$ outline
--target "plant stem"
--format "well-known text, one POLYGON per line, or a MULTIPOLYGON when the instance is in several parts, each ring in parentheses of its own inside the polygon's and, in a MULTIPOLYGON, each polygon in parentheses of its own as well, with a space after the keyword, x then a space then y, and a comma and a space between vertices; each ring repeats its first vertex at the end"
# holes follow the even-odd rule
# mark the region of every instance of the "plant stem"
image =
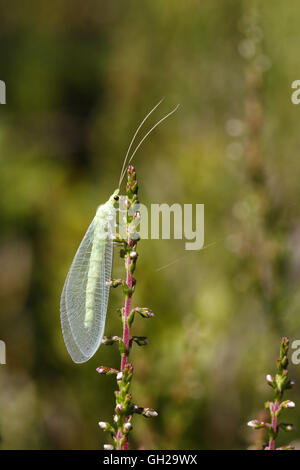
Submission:
MULTIPOLYGON (((123 335, 122 339, 126 349, 125 353, 121 357, 121 372, 124 372, 125 368, 129 361, 130 341, 130 327, 127 320, 131 312, 131 302, 133 282, 133 277, 130 271, 130 266, 132 262, 129 255, 125 261, 126 267, 126 284, 128 289, 128 293, 125 297, 125 304, 123 308, 123 335)), ((123 432, 118 431, 116 439, 117 441, 117 449, 122 451, 122 439, 123 441, 123 450, 128 450, 129 448, 128 438, 123 436, 123 432)), ((131 250, 135 243, 128 237, 128 244, 131 250)), ((124 422, 128 421, 125 417, 124 422)))
POLYGON ((107 444, 103 447, 108 450, 116 449, 119 450, 128 450, 129 446, 128 441, 128 435, 132 428, 131 420, 134 413, 141 414, 147 418, 158 416, 154 409, 139 407, 132 402, 132 397, 129 392, 133 375, 133 368, 129 361, 129 353, 134 342, 139 346, 144 346, 148 344, 147 337, 131 336, 130 328, 134 320, 135 314, 139 314, 143 318, 149 318, 153 317, 153 312, 148 308, 142 307, 136 307, 132 310, 132 296, 134 292, 136 281, 133 275, 136 265, 138 255, 136 249, 139 238, 136 229, 139 224, 140 216, 137 197, 138 187, 134 166, 130 165, 127 171, 126 200, 126 215, 123 216, 126 221, 126 232, 125 236, 116 235, 115 242, 121 245, 120 257, 124 259, 126 275, 126 280, 118 279, 113 279, 110 283, 112 287, 123 286, 125 301, 121 311, 123 329, 122 338, 115 336, 103 338, 102 343, 109 345, 118 343, 121 356, 121 362, 120 371, 106 366, 100 366, 97 370, 99 374, 116 375, 118 389, 115 393, 116 401, 113 426, 106 422, 98 422, 101 429, 109 433, 113 440, 113 445, 107 444))
MULTIPOLYGON (((126 278, 126 284, 128 288, 129 294, 125 298, 125 305, 123 309, 123 315, 124 319, 123 326, 123 342, 126 348, 126 353, 122 356, 121 361, 121 371, 124 371, 124 367, 128 364, 130 344, 130 328, 127 322, 129 316, 131 311, 131 292, 133 285, 133 277, 130 271, 130 266, 132 261, 129 256, 126 260, 127 269, 126 278)), ((131 249, 133 248, 134 244, 133 240, 128 237, 128 244, 131 249)))
POLYGON ((294 384, 294 381, 290 380, 288 376, 288 357, 289 341, 287 337, 281 338, 280 351, 280 355, 277 361, 277 369, 276 374, 273 378, 269 373, 266 377, 267 382, 273 389, 274 396, 273 401, 269 401, 265 403, 265 408, 269 411, 270 417, 270 423, 263 420, 259 420, 255 419, 248 422, 248 426, 254 429, 266 429, 268 432, 268 444, 263 448, 266 450, 292 450, 294 447, 290 445, 283 446, 276 449, 276 440, 279 430, 282 429, 288 432, 291 432, 295 430, 294 426, 289 423, 278 423, 278 417, 284 409, 296 407, 294 401, 288 400, 282 401, 283 395, 285 391, 292 388, 294 384))
POLYGON ((276 402, 270 403, 270 413, 272 418, 271 425, 273 431, 272 436, 270 436, 268 448, 270 450, 275 450, 275 438, 277 435, 278 431, 277 416, 276 412, 280 409, 280 404, 278 401, 274 401, 276 402))

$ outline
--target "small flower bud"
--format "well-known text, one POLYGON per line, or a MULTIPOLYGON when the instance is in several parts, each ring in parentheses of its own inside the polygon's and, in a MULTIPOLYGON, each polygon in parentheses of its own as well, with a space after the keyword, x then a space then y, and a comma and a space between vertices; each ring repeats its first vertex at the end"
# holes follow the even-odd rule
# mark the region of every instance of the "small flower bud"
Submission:
POLYGON ((296 406, 294 402, 289 400, 287 400, 281 403, 281 408, 294 408, 296 406))
POLYGON ((123 373, 121 372, 120 371, 117 375, 116 379, 118 380, 116 381, 121 381, 123 377, 123 373))
POLYGON ((101 343, 105 345, 111 345, 118 341, 119 341, 120 338, 117 336, 104 336, 102 339, 101 343))
POLYGON ((247 424, 249 427, 256 428, 256 420, 252 420, 247 423, 247 424))
POLYGON ((267 426, 267 424, 258 420, 254 419, 256 420, 252 420, 247 423, 248 426, 254 429, 258 429, 263 428, 267 426))
POLYGON ((133 216, 136 221, 140 221, 141 219, 141 214, 138 210, 137 212, 135 212, 134 216, 133 216))
POLYGON ((281 392, 285 389, 288 382, 287 373, 287 371, 283 370, 281 376, 280 374, 276 374, 275 379, 275 381, 278 391, 281 392))
POLYGON ((295 431, 295 427, 292 425, 287 425, 286 428, 287 431, 294 432, 295 431))
POLYGON ((294 450, 295 448, 296 447, 289 445, 285 445, 287 446, 282 446, 276 449, 277 450, 294 450))
POLYGON ((98 424, 100 428, 104 431, 111 433, 112 435, 114 434, 114 430, 112 426, 109 424, 111 423, 100 421, 98 424))
POLYGON ((118 374, 118 371, 115 369, 104 366, 101 366, 96 369, 96 371, 100 374, 104 374, 109 375, 118 374))
POLYGON ((98 424, 101 429, 103 430, 107 430, 108 426, 108 423, 100 421, 98 424))
POLYGON ((115 408, 116 412, 120 414, 121 413, 123 409, 123 405, 121 404, 117 404, 115 408))
POLYGON ((113 445, 109 444, 105 444, 104 446, 104 450, 113 450, 113 445))
POLYGON ((266 380, 268 384, 272 386, 273 385, 273 381, 274 379, 269 373, 266 377, 266 380))
POLYGON ((147 337, 143 337, 133 336, 132 338, 132 342, 133 340, 137 345, 142 346, 148 345, 148 341, 147 337))
POLYGON ((155 410, 148 408, 144 408, 142 414, 146 417, 157 417, 158 415, 158 414, 155 410))
POLYGON ((113 419, 115 423, 117 423, 119 418, 118 417, 117 415, 114 415, 113 419))
POLYGON ((132 427, 131 423, 128 422, 124 424, 124 432, 127 433, 132 429, 132 427))
POLYGON ((151 309, 147 308, 143 308, 137 307, 134 310, 135 312, 140 314, 143 318, 151 318, 155 315, 154 314, 151 309))
POLYGON ((285 431, 289 432, 293 432, 295 431, 295 427, 292 424, 288 423, 280 423, 279 426, 285 431))
POLYGON ((295 381, 294 380, 290 380, 287 384, 287 387, 286 388, 290 389, 294 387, 295 383, 295 381))
POLYGON ((130 259, 136 259, 138 255, 137 252, 133 251, 132 251, 129 256, 130 256, 130 259))
POLYGON ((110 286, 114 288, 115 288, 123 284, 123 280, 121 279, 113 279, 111 280, 106 282, 106 285, 110 286))

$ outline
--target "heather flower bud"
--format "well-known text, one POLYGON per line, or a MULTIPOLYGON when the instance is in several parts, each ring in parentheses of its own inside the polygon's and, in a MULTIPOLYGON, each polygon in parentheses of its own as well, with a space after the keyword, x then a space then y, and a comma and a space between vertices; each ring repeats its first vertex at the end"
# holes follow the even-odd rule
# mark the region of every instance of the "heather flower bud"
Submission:
POLYGON ((117 404, 115 408, 116 412, 120 414, 121 413, 123 409, 123 405, 121 404, 117 404))
POLYGON ((147 337, 143 337, 133 336, 132 338, 132 342, 133 340, 137 345, 142 346, 148 345, 148 341, 147 337))
POLYGON ((101 343, 105 345, 111 345, 118 341, 119 341, 120 338, 117 336, 110 336, 108 337, 104 336, 101 343))
POLYGON ((131 423, 127 422, 128 423, 125 423, 123 428, 125 433, 128 433, 132 428, 132 427, 131 423))
POLYGON ((144 318, 150 318, 154 316, 154 314, 151 309, 147 308, 143 308, 137 307, 134 310, 135 312, 139 314, 144 318))
POLYGON ((286 385, 288 381, 286 373, 285 375, 283 370, 282 374, 276 374, 275 379, 275 383, 279 392, 281 392, 284 390, 285 386, 286 385))
POLYGON ((280 423, 280 425, 279 425, 284 431, 289 432, 293 432, 295 431, 295 427, 292 424, 288 423, 280 423))
POLYGON ((287 354, 289 345, 289 339, 287 337, 283 337, 281 340, 281 346, 280 355, 282 358, 283 354, 285 356, 287 354))
POLYGON ((109 444, 105 444, 104 446, 104 450, 113 450, 113 448, 114 450, 113 445, 109 444))
POLYGON ((96 370, 99 374, 103 374, 108 375, 118 374, 118 370, 104 366, 101 366, 96 369, 96 370))
POLYGON ((121 279, 113 279, 109 281, 108 280, 106 284, 112 287, 113 288, 115 288, 123 284, 123 280, 121 279))
POLYGON ((144 408, 142 414, 144 415, 142 416, 149 417, 157 417, 158 415, 158 414, 155 410, 148 408, 144 408))
POLYGON ((289 445, 285 445, 287 446, 283 446, 276 449, 277 450, 294 450, 295 448, 296 447, 289 445))
POLYGON ((289 400, 287 400, 281 403, 281 408, 294 408, 296 406, 294 402, 289 400))
POLYGON ((129 363, 125 366, 124 371, 124 373, 128 374, 132 374, 133 370, 133 368, 132 364, 129 364, 129 363))
POLYGON ((268 426, 267 424, 261 421, 255 419, 250 421, 246 424, 250 427, 254 429, 260 429, 265 427, 268 426))
POLYGON ((109 432, 113 435, 114 434, 114 430, 110 424, 109 423, 100 421, 99 424, 98 422, 100 428, 104 431, 109 432))
POLYGON ((102 421, 98 423, 100 428, 103 430, 106 430, 107 428, 107 423, 106 422, 102 422, 102 421))
POLYGON ((133 410, 131 410, 135 413, 141 413, 143 409, 137 406, 138 405, 133 405, 133 410))
POLYGON ((116 381, 121 381, 123 377, 123 373, 121 372, 120 371, 117 375, 116 379, 118 380, 116 381))
POLYGON ((269 385, 273 386, 273 383, 274 379, 269 373, 266 377, 266 380, 269 385))
POLYGON ((286 388, 289 389, 293 388, 294 384, 295 386, 295 381, 293 380, 289 380, 286 384, 286 388))

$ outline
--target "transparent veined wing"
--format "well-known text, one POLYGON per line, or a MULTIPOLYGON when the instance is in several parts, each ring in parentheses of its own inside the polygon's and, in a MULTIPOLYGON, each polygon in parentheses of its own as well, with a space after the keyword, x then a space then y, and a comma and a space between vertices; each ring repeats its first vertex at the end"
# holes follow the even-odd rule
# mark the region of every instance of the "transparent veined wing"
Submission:
POLYGON ((82 354, 75 341, 72 333, 67 313, 65 295, 65 288, 69 277, 67 277, 63 290, 61 298, 61 305, 60 309, 61 313, 61 323, 64 340, 68 351, 70 355, 75 363, 81 363, 86 362, 89 358, 82 354))
POLYGON ((108 301, 109 293, 109 287, 108 282, 111 278, 113 247, 112 241, 108 231, 108 225, 104 228, 105 220, 95 217, 81 243, 75 256, 66 280, 61 300, 61 320, 64 339, 68 350, 74 362, 85 362, 96 352, 101 343, 104 331, 108 301), (89 311, 89 318, 88 327, 86 326, 87 304, 89 311))

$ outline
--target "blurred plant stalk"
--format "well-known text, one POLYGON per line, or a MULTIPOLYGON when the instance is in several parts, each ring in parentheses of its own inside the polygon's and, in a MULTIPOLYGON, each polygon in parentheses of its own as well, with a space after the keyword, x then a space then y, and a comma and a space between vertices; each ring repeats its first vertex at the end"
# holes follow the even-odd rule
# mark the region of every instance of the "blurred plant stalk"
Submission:
POLYGON ((258 419, 252 420, 248 422, 248 426, 254 429, 266 429, 268 433, 268 444, 263 448, 266 450, 292 450, 295 448, 290 445, 280 447, 276 449, 276 439, 280 429, 290 432, 294 431, 295 429, 293 425, 289 423, 278 423, 279 416, 284 409, 295 407, 295 402, 288 400, 282 401, 284 391, 293 388, 294 382, 288 378, 288 356, 289 342, 288 338, 284 337, 281 339, 280 350, 280 355, 277 361, 277 371, 275 377, 274 377, 269 374, 266 377, 267 383, 273 388, 274 392, 273 401, 269 401, 265 403, 265 409, 270 413, 270 422, 266 422, 258 419))
POLYGON ((290 223, 286 216, 286 205, 278 183, 272 175, 272 168, 265 153, 265 133, 263 99, 264 84, 265 74, 270 66, 270 59, 265 55, 263 45, 263 29, 261 23, 259 2, 253 1, 246 5, 243 30, 244 38, 240 47, 241 54, 245 61, 245 76, 246 94, 244 106, 245 110, 245 137, 244 141, 245 155, 245 180, 247 187, 246 201, 254 210, 253 218, 246 221, 243 254, 253 273, 253 286, 256 291, 265 312, 270 321, 272 328, 281 335, 282 325, 281 299, 286 297, 286 289, 290 257, 288 247, 284 242, 289 231, 290 223))
POLYGON ((136 250, 139 238, 136 232, 136 228, 140 219, 140 214, 137 208, 138 204, 137 194, 138 192, 138 185, 134 167, 130 165, 127 171, 126 200, 127 211, 124 217, 126 217, 126 238, 122 238, 118 235, 114 236, 114 241, 121 247, 120 256, 125 261, 126 280, 118 279, 113 279, 110 283, 112 287, 122 286, 125 298, 124 307, 120 309, 123 331, 122 338, 115 336, 103 338, 103 344, 110 345, 118 342, 121 358, 121 365, 119 371, 108 367, 102 366, 96 369, 101 374, 112 374, 116 375, 118 389, 115 393, 116 400, 115 413, 113 419, 114 425, 104 422, 98 422, 101 429, 111 434, 113 441, 113 445, 108 444, 103 447, 107 450, 128 450, 129 447, 128 438, 129 433, 132 429, 131 419, 134 413, 141 414, 146 417, 157 417, 157 412, 149 408, 139 407, 132 402, 132 397, 129 392, 133 375, 133 367, 129 360, 129 355, 134 342, 139 346, 144 346, 148 344, 147 337, 131 336, 131 327, 134 320, 135 314, 139 314, 144 318, 149 318, 153 317, 153 313, 150 309, 137 307, 132 310, 132 298, 135 289, 136 281, 133 276, 136 266, 138 255, 136 250))

